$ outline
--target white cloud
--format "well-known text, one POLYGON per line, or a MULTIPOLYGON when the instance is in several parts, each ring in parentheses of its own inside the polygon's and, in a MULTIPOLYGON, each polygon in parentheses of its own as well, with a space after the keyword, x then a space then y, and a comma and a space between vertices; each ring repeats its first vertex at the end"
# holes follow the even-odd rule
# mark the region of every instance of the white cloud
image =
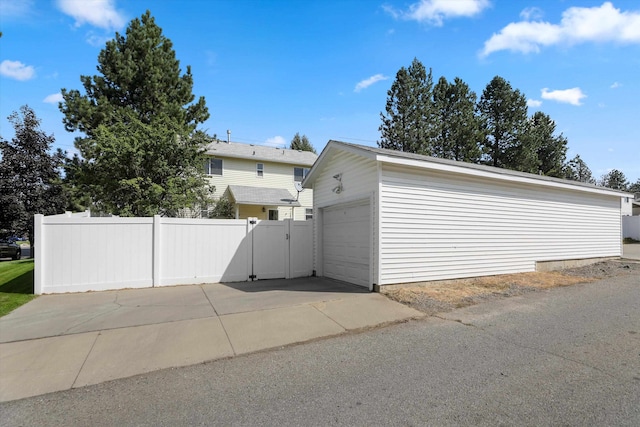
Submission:
POLYGON ((42 101, 45 103, 58 104, 58 103, 63 101, 63 97, 62 97, 61 93, 57 93, 49 95, 42 101))
POLYGON ((381 74, 377 74, 375 75, 370 77, 357 83, 354 89, 354 92, 360 92, 361 90, 366 88, 380 81, 386 80, 389 78, 388 77, 381 74))
POLYGON ((282 147, 286 146, 287 143, 285 139, 281 136, 276 136, 269 138, 265 141, 264 145, 274 147, 282 147))
POLYGON ((529 99, 527 99, 527 106, 529 107, 536 108, 541 106, 543 102, 539 100, 529 99))
POLYGON ((18 1, 14 0, 0 0, 0 15, 4 17, 16 16, 24 16, 28 14, 32 11, 33 0, 22 0, 18 1))
POLYGON ((540 9, 536 7, 529 7, 525 9, 520 13, 520 17, 526 21, 533 20, 537 20, 541 19, 543 15, 543 11, 540 9))
POLYGON ((586 96, 579 87, 569 89, 561 90, 552 90, 551 92, 548 88, 543 88, 541 92, 541 96, 543 99, 557 101, 555 102, 567 103, 578 106, 581 105, 581 99, 586 97, 586 96))
POLYGON ((421 0, 410 5, 406 11, 399 11, 389 6, 385 6, 383 9, 397 19, 400 18, 438 26, 442 26, 444 20, 448 18, 465 17, 470 17, 478 14, 490 5, 489 0, 421 0))
POLYGON ((78 27, 86 23, 106 30, 119 29, 124 27, 126 20, 122 13, 115 9, 115 0, 57 0, 57 4, 60 10, 76 20, 75 25, 78 27))
POLYGON ((108 41, 112 39, 114 37, 103 36, 99 35, 92 31, 89 31, 86 35, 85 41, 90 45, 96 47, 103 47, 107 42, 108 41))
POLYGON ((569 45, 588 42, 640 43, 640 11, 632 11, 622 12, 614 7, 611 2, 605 2, 601 6, 589 8, 581 7, 572 7, 564 11, 559 25, 547 22, 526 20, 528 16, 534 16, 527 13, 523 15, 524 21, 509 24, 485 42, 481 56, 486 56, 496 51, 505 50, 524 53, 539 52, 541 47, 564 43, 569 45))
POLYGON ((0 65, 0 74, 7 77, 22 81, 29 80, 35 76, 35 71, 32 66, 28 66, 19 61, 4 60, 0 65))
POLYGON ((610 85, 611 90, 612 89, 615 89, 623 86, 622 85, 622 84, 617 81, 610 85))

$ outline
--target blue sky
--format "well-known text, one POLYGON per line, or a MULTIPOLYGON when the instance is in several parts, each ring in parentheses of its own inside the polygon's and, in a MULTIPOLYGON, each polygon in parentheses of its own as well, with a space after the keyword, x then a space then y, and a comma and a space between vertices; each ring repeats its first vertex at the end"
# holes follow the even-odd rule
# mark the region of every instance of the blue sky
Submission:
POLYGON ((27 103, 42 120, 42 129, 55 136, 57 147, 73 152, 73 135, 65 131, 57 105, 61 88, 82 90, 80 75, 95 75, 99 51, 118 31, 123 34, 129 21, 149 9, 164 33, 171 40, 183 70, 190 64, 194 78, 194 95, 206 98, 211 117, 201 128, 224 139, 229 128, 233 141, 257 144, 286 145, 297 131, 306 135, 319 152, 330 138, 374 146, 379 138, 380 112, 384 110, 387 93, 400 66, 408 67, 415 56, 432 71, 435 79, 460 77, 480 96, 487 83, 498 74, 527 96, 530 114, 540 110, 550 115, 569 142, 568 159, 579 153, 597 178, 613 168, 623 171, 631 183, 640 178, 640 3, 635 0, 595 1, 583 0, 545 1, 475 0, 323 0, 254 1, 166 0, 0 0, 0 133, 6 140, 14 135, 6 117, 27 103))

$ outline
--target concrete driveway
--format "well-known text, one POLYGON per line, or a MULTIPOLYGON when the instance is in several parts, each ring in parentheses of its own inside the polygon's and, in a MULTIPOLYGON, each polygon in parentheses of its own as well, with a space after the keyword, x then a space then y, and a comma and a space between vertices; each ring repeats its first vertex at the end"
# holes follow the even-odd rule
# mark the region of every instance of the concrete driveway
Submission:
POLYGON ((623 247, 623 258, 627 259, 640 260, 640 243, 636 243, 634 244, 624 244, 623 247))
POLYGON ((185 366, 339 334, 346 332, 419 317, 424 314, 357 287, 329 279, 313 278, 262 281, 246 283, 212 284, 69 294, 43 295, 0 319, 0 402, 88 385, 172 367, 185 366))

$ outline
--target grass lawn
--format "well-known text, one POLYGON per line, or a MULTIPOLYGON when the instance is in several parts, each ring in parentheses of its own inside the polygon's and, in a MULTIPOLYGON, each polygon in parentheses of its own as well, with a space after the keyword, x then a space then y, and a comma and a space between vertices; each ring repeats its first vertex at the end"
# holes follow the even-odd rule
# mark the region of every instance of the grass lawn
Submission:
POLYGON ((33 259, 25 259, 17 261, 4 261, 0 262, 0 317, 5 315, 20 306, 30 301, 35 298, 34 291, 34 274, 33 276, 34 263, 33 259))

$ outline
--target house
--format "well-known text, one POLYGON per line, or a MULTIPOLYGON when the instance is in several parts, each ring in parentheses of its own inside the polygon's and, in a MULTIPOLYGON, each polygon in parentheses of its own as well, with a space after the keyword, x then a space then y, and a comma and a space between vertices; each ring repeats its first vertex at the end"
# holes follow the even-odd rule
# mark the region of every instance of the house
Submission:
POLYGON ((621 198, 629 194, 587 184, 484 166, 334 141, 330 140, 302 184, 313 189, 315 252, 314 268, 317 274, 371 288, 384 285, 533 271, 582 262, 621 256, 621 198))
POLYGON ((622 197, 622 216, 633 216, 640 215, 640 193, 636 193, 630 197, 622 197))
POLYGON ((255 217, 259 219, 278 220, 288 219, 303 220, 312 219, 312 205, 313 201, 312 190, 303 190, 300 184, 317 158, 316 153, 257 145, 219 141, 210 144, 206 152, 205 173, 211 186, 215 187, 214 199, 226 196, 235 205, 236 219, 255 217))

